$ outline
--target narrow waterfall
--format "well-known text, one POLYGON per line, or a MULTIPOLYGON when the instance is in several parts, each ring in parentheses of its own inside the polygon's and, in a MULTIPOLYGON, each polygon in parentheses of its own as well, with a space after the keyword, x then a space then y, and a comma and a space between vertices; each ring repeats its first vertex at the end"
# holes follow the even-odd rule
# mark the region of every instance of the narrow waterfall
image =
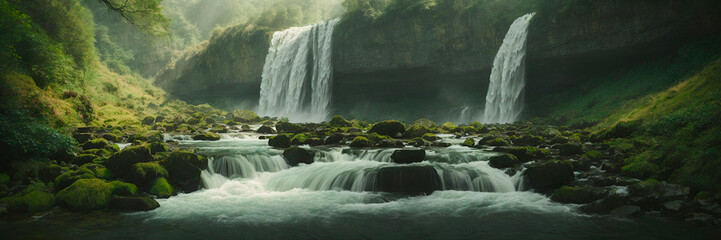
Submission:
POLYGON ((510 123, 516 121, 524 107, 523 100, 523 96, 525 85, 525 66, 526 44, 529 22, 536 13, 530 13, 516 19, 512 24, 504 38, 503 42, 495 57, 490 78, 490 82, 486 98, 486 102, 483 119, 483 123, 510 123))
POLYGON ((258 111, 262 115, 267 116, 288 117, 291 121, 304 122, 319 122, 327 120, 331 95, 332 75, 332 33, 339 19, 329 21, 310 26, 292 28, 274 33, 263 70, 258 111))

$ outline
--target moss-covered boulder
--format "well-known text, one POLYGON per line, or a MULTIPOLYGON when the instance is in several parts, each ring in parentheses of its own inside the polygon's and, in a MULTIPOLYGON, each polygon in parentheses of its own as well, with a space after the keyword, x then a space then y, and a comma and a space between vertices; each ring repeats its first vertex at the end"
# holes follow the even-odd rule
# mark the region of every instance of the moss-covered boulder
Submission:
POLYGON ((106 133, 100 136, 103 137, 101 138, 108 140, 106 141, 119 142, 121 141, 121 137, 122 136, 111 133, 106 133))
POLYGON ((162 177, 158 177, 153 180, 152 181, 148 192, 153 195, 157 196, 159 198, 167 198, 173 195, 174 193, 173 187, 169 184, 166 178, 162 177))
POLYGON ((342 144, 344 138, 342 134, 332 134, 332 135, 325 139, 324 143, 328 145, 342 144))
POLYGON ((291 166, 296 166, 301 163, 306 164, 312 164, 314 161, 314 152, 301 148, 295 147, 287 149, 283 152, 283 156, 287 164, 291 166))
POLYGON ((62 190, 71 185, 78 180, 83 179, 91 179, 96 177, 94 173, 90 170, 86 168, 78 168, 77 170, 71 171, 66 172, 60 175, 55 178, 55 183, 54 188, 58 191, 62 190))
POLYGON ((528 166, 524 174, 527 178, 529 187, 543 192, 544 191, 552 190, 561 186, 571 183, 575 178, 573 171, 572 165, 569 161, 555 160, 551 160, 544 163, 539 163, 528 166))
POLYGON ((77 165, 82 165, 88 163, 92 163, 94 159, 98 158, 98 156, 91 154, 79 154, 73 159, 71 163, 77 165))
POLYGON ((605 189, 593 187, 574 187, 564 186, 560 188, 555 190, 554 190, 551 196, 551 200, 562 203, 585 204, 607 197, 609 193, 609 191, 605 189))
POLYGON ((527 135, 523 135, 513 140, 513 144, 519 146, 537 146, 542 144, 546 142, 544 140, 543 138, 539 136, 527 135))
POLYGON ((148 144, 148 146, 150 150, 152 155, 163 152, 167 152, 169 149, 166 145, 160 142, 152 142, 148 144))
POLYGON ((110 179, 112 175, 108 169, 104 166, 100 164, 94 163, 89 163, 81 166, 79 169, 83 169, 81 168, 87 169, 93 172, 93 173, 97 178, 104 179, 110 179))
POLYGON ((220 135, 210 132, 203 132, 205 133, 200 133, 193 136, 192 139, 195 140, 212 141, 216 141, 221 139, 220 135))
POLYGON ((435 191, 443 189, 440 177, 435 169, 431 166, 414 166, 398 166, 384 167, 377 170, 375 182, 371 189, 366 189, 372 191, 389 192, 409 194, 413 195, 420 194, 430 194, 435 191))
POLYGON ((30 213, 44 211, 52 208, 55 204, 55 198, 48 187, 45 184, 37 182, 30 185, 15 195, 0 199, 0 203, 4 204, 9 212, 14 213, 22 213, 26 212, 30 213))
POLYGON ((38 177, 39 177, 41 181, 45 182, 45 183, 54 181, 57 177, 63 173, 67 169, 55 164, 49 164, 47 165, 43 165, 38 171, 38 177))
POLYGON ((142 124, 151 126, 152 125, 155 123, 155 118, 151 116, 146 116, 148 117, 143 118, 141 122, 142 124))
POLYGON ((432 142, 437 140, 439 139, 441 139, 434 134, 432 133, 427 133, 425 134, 421 137, 424 140, 432 142))
POLYGON ((304 127, 300 125, 284 121, 279 121, 281 122, 276 123, 275 129, 280 133, 301 133, 306 132, 309 130, 304 127))
POLYGON ((421 162, 424 160, 426 155, 425 150, 421 149, 416 149, 412 150, 395 150, 391 156, 391 160, 392 159, 394 163, 405 164, 421 162))
POLYGON ((638 160, 621 167, 621 175, 640 179, 644 179, 652 177, 656 174, 661 170, 659 166, 644 160, 638 160))
POLYGON ((291 138, 291 145, 301 145, 306 144, 309 138, 304 134, 300 133, 293 136, 293 138, 291 138))
POLYGON ((351 127, 354 125, 349 121, 348 121, 341 116, 337 115, 336 115, 329 121, 329 125, 332 127, 351 127))
POLYGON ((112 195, 129 196, 133 196, 138 195, 139 191, 138 187, 134 184, 120 181, 113 181, 109 183, 113 186, 113 190, 112 195))
MULTIPOLYGON (((415 121, 414 121, 412 125, 418 125, 423 126, 427 128, 432 129, 436 127, 436 123, 428 119, 422 118, 415 121)), ((418 137, 420 137, 419 135, 418 137)))
POLYGON ((84 143, 90 140, 95 138, 95 136, 89 133, 75 133, 74 135, 73 133, 73 138, 79 143, 84 143))
POLYGON ((86 142, 81 145, 81 146, 84 150, 91 149, 102 149, 106 146, 109 145, 108 141, 102 138, 97 138, 99 139, 93 139, 86 142))
POLYGON ((256 130, 256 133, 265 134, 275 134, 276 132, 272 127, 268 126, 262 126, 257 129, 259 130, 256 130))
POLYGON ((544 160, 550 158, 550 152, 548 149, 538 148, 527 146, 525 147, 502 147, 494 148, 494 151, 503 152, 512 154, 518 158, 522 162, 526 162, 534 160, 544 160))
POLYGON ((455 132, 459 130, 457 125, 454 124, 450 122, 445 122, 439 127, 442 129, 448 132, 455 132))
POLYGON ((475 142, 474 138, 467 138, 467 140, 466 138, 462 144, 464 146, 471 147, 475 146, 475 142))
MULTIPOLYGON (((229 131, 230 130, 226 127, 222 125, 218 125, 216 126, 215 126, 210 129, 209 128, 209 132, 216 133, 228 133, 229 131)), ((246 126, 248 125, 244 125, 242 126, 246 126)))
POLYGON ((558 144, 553 147, 557 148, 559 150, 559 154, 563 156, 567 156, 579 154, 583 154, 583 150, 581 145, 579 144, 567 143, 565 144, 558 144))
POLYGON ((156 162, 148 162, 144 163, 137 163, 133 165, 127 178, 137 185, 144 186, 148 186, 151 181, 159 177, 168 177, 168 171, 162 166, 156 162))
POLYGON ((112 154, 113 153, 106 149, 108 147, 106 146, 105 148, 99 149, 90 149, 82 151, 81 155, 82 154, 91 154, 96 156, 97 157, 101 157, 106 158, 111 156, 112 154))
POLYGON ((159 203, 155 199, 148 197, 131 197, 119 196, 115 196, 111 198, 109 204, 109 208, 126 211, 149 211, 160 207, 159 203))
POLYGON ((233 121, 238 122, 246 123, 250 123, 259 122, 261 119, 256 113, 250 110, 236 110, 231 113, 233 121))
POLYGON ((508 142, 501 138, 487 138, 483 137, 479 142, 479 145, 496 146, 506 146, 510 145, 508 142))
POLYGON ((593 150, 592 150, 585 153, 584 153, 583 157, 590 160, 595 161, 601 160, 603 157, 603 153, 599 152, 601 151, 593 150))
POLYGON ((381 135, 384 135, 396 138, 402 137, 406 130, 405 125, 399 121, 393 120, 387 120, 389 121, 384 121, 374 124, 368 132, 371 133, 377 133, 381 135))
POLYGON ((421 137, 428 133, 432 133, 431 129, 425 126, 421 125, 413 125, 407 129, 403 135, 403 138, 412 139, 412 138, 421 137))
POLYGON ((127 147, 121 151, 115 154, 106 160, 105 165, 115 176, 125 176, 130 170, 131 166, 137 163, 143 162, 147 162, 154 161, 150 150, 148 146, 133 146, 131 147, 127 147))
POLYGON ((271 137, 268 141, 268 145, 273 147, 282 148, 286 148, 290 147, 291 141, 289 137, 286 135, 282 134, 274 137, 271 137))
POLYGON ((88 210, 104 208, 108 206, 113 190, 113 185, 100 179, 80 179, 68 187, 57 193, 56 198, 58 202, 69 208, 76 210, 88 210))
POLYGON ((368 139, 368 138, 362 136, 358 136, 354 138, 350 145, 350 147, 360 148, 369 147, 373 146, 373 142, 368 139))
POLYGON ((168 157, 160 163, 168 172, 168 179, 175 185, 179 186, 182 191, 191 192, 198 189, 200 182, 200 175, 201 171, 207 169, 208 165, 208 162, 206 158, 197 154, 183 151, 174 151, 168 157))
POLYGON ((515 155, 511 154, 502 154, 504 155, 493 156, 489 158, 489 166, 496 168, 500 168, 499 169, 512 167, 520 163, 521 163, 517 157, 515 155))

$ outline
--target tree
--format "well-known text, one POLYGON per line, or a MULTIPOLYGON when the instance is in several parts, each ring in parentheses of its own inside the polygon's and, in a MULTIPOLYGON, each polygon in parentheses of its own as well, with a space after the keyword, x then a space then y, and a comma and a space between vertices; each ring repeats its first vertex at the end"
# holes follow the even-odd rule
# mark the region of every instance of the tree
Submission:
POLYGON ((96 0, 108 7, 109 10, 118 13, 121 17, 145 32, 152 35, 158 36, 167 34, 167 32, 169 25, 169 20, 161 13, 161 4, 162 0, 96 0))

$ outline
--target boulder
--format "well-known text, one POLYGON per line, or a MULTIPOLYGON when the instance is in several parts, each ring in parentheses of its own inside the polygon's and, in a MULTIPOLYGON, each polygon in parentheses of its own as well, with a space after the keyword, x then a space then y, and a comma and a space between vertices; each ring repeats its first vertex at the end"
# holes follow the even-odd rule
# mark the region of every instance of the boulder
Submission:
POLYGON ((538 163, 528 166, 524 174, 527 177, 528 187, 541 191, 548 191, 570 183, 575 177, 573 171, 572 164, 568 161, 556 160, 552 160, 544 163, 538 163))
MULTIPOLYGON (((215 126, 208 130, 211 132, 214 133, 227 133, 229 132, 228 128, 222 125, 217 125, 219 126, 215 126)), ((244 126, 246 126, 245 124, 244 126)))
POLYGON ((249 125, 242 125, 241 127, 241 131, 247 132, 251 131, 251 129, 249 125))
POLYGON ((79 154, 73 159, 72 164, 79 165, 77 166, 82 165, 88 163, 92 163, 94 159, 98 158, 98 156, 91 154, 79 154))
POLYGON ((614 215, 622 217, 629 217, 638 216, 641 212, 641 208, 637 206, 631 205, 625 205, 618 207, 610 211, 611 214, 614 215))
POLYGON ((163 152, 167 152, 169 150, 167 146, 164 144, 160 142, 153 142, 149 144, 148 145, 152 155, 163 152))
MULTIPOLYGON (((431 129, 436 127, 436 123, 428 119, 422 118, 415 121, 414 121, 412 125, 418 125, 423 126, 427 128, 431 129)), ((420 137, 419 135, 418 137, 420 137)))
POLYGON ((152 181, 148 192, 153 195, 154 195, 159 198, 168 198, 174 194, 174 192, 173 188, 168 182, 166 178, 162 177, 158 177, 153 180, 152 181))
POLYGON ((137 195, 139 191, 137 186, 135 184, 118 181, 113 181, 109 183, 113 186, 113 190, 112 195, 129 196, 133 196, 137 195))
POLYGON ((38 176, 42 182, 47 182, 45 183, 54 181, 57 177, 63 173, 63 167, 60 166, 56 164, 51 164, 47 165, 43 165, 38 171, 38 176))
POLYGON ((443 189, 440 178, 436 170, 431 166, 391 166, 389 167, 384 167, 377 170, 375 183, 372 187, 371 191, 402 193, 415 195, 416 194, 430 194, 434 191, 443 189))
POLYGON ((291 138, 291 145, 301 145, 306 144, 307 140, 308 142, 308 137, 304 134, 300 133, 293 136, 293 138, 291 138))
POLYGON ((86 142, 81 145, 81 147, 84 149, 82 150, 95 149, 102 149, 109 144, 107 140, 102 138, 96 138, 98 139, 93 139, 86 142))
POLYGON ((527 135, 523 135, 519 137, 512 141, 514 145, 523 146, 537 146, 543 144, 544 142, 543 138, 539 136, 527 135))
POLYGON ((309 151, 305 149, 296 147, 292 147, 288 149, 287 149, 283 152, 283 156, 286 162, 289 166, 296 166, 301 163, 307 164, 311 164, 315 161, 313 159, 314 155, 314 152, 309 151))
POLYGON ((83 179, 91 179, 96 177, 94 173, 90 170, 86 168, 80 168, 73 171, 69 171, 62 174, 56 177, 54 181, 55 183, 54 188, 58 191, 62 190, 71 185, 78 180, 83 179))
POLYGON ((42 183, 36 182, 28 186, 20 192, 14 195, 0 199, 0 203, 6 207, 9 212, 14 213, 33 213, 47 210, 54 206, 55 202, 55 197, 51 192, 49 187, 42 183))
POLYGON ((160 207, 157 201, 152 198, 148 197, 133 197, 115 196, 111 198, 109 203, 109 207, 113 209, 119 210, 130 211, 149 211, 160 207))
POLYGON ((580 210, 585 213, 604 214, 610 213, 610 211, 626 204, 628 200, 623 197, 624 196, 614 195, 609 196, 609 197, 597 200, 590 203, 581 207, 580 210))
POLYGON ((421 162, 424 160, 426 155, 425 150, 421 149, 418 149, 414 150, 395 150, 391 156, 391 158, 395 163, 404 164, 414 163, 421 162))
POLYGON ((550 151, 546 149, 527 146, 525 147, 498 147, 493 149, 493 151, 508 153, 512 154, 518 158, 522 162, 526 162, 538 159, 543 160, 550 158, 550 151))
POLYGON ((108 206, 113 190, 113 185, 99 179, 80 179, 68 187, 57 193, 56 197, 58 201, 69 208, 76 210, 89 210, 103 208, 108 206))
POLYGON ((74 135, 73 133, 73 138, 79 143, 84 143, 90 140, 95 138, 92 134, 88 133, 75 133, 74 135))
POLYGON ((131 147, 127 147, 121 151, 115 154, 109 158, 105 161, 105 166, 116 176, 125 176, 133 165, 137 163, 154 161, 149 147, 145 146, 133 146, 131 147))
POLYGON ((221 137, 218 134, 210 132, 207 132, 203 133, 197 134, 192 137, 194 141, 195 140, 215 141, 220 140, 221 137))
POLYGON ((463 143, 462 145, 464 146, 471 147, 475 146, 475 140, 472 138, 467 138, 463 143))
POLYGON ((256 130, 256 133, 265 134, 274 134, 277 132, 274 129, 268 126, 262 126, 256 130))
POLYGON ((299 133, 306 132, 309 130, 304 127, 300 125, 288 122, 281 121, 277 123, 276 124, 275 129, 280 133, 299 133))
POLYGON ((578 160, 575 160, 571 161, 573 168, 574 171, 586 171, 590 169, 591 165, 591 161, 587 159, 582 159, 578 160))
POLYGON ((248 123, 257 122, 261 120, 261 118, 254 112, 250 110, 236 110, 231 113, 233 121, 237 122, 248 123))
POLYGON ((151 181, 159 177, 168 177, 168 171, 162 166, 156 162, 147 162, 145 163, 137 163, 133 165, 127 178, 137 185, 142 186, 148 186, 151 181))
POLYGON ((497 156, 493 156, 489 158, 489 166, 496 168, 500 168, 499 169, 512 167, 520 163, 520 162, 516 156, 511 154, 505 154, 497 156))
POLYGON ((403 138, 412 139, 412 138, 421 137, 428 133, 432 133, 431 129, 425 126, 421 125, 413 125, 407 129, 403 135, 403 138))
POLYGON ((559 154, 565 156, 567 156, 579 154, 583 154, 582 146, 579 144, 566 143, 564 144, 558 144, 554 146, 555 148, 559 149, 559 154))
POLYGON ((353 124, 342 117, 343 116, 336 115, 329 121, 329 125, 332 127, 352 127, 353 124))
POLYGON ((369 147, 373 146, 373 144, 368 138, 360 136, 354 138, 350 145, 350 147, 358 148, 369 147))
POLYGON ((206 158, 197 154, 183 151, 173 151, 165 160, 161 161, 161 164, 168 172, 169 179, 174 185, 178 185, 183 191, 190 192, 197 190, 200 183, 200 175, 201 171, 207 169, 208 165, 208 162, 206 158))
POLYGON ((278 135, 274 137, 269 138, 268 145, 273 147, 282 148, 286 148, 290 147, 290 138, 286 135, 278 135))
POLYGON ((402 137, 406 130, 405 125, 399 121, 393 120, 387 120, 389 121, 384 121, 374 124, 368 132, 369 133, 377 133, 381 135, 384 135, 396 138, 402 137))
POLYGON ((551 200, 562 203, 586 204, 603 198, 609 196, 609 190, 601 188, 589 187, 574 187, 564 186, 552 192, 551 200))
POLYGON ((344 138, 342 134, 334 134, 325 139, 324 143, 327 145, 341 144, 342 143, 344 138))
POLYGON ((430 141, 432 142, 437 140, 439 139, 441 139, 434 134, 432 133, 427 133, 425 134, 421 137, 423 140, 430 141))
POLYGON ((156 119, 154 117, 148 116, 144 118, 143 118, 141 122, 142 124, 147 125, 153 125, 156 119))

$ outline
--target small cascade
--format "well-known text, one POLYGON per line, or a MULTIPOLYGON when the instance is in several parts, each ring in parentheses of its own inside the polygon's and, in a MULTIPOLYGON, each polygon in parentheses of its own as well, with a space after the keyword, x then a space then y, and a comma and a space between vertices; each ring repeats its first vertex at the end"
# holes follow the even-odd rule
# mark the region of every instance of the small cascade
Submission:
POLYGON ((536 13, 530 13, 518 18, 513 22, 504 38, 503 42, 495 57, 490 78, 490 82, 486 98, 486 102, 483 119, 483 123, 508 123, 515 122, 523 109, 523 96, 525 85, 525 66, 526 44, 529 22, 536 13))
POLYGON ((296 27, 274 33, 262 73, 258 113, 265 116, 288 117, 291 121, 304 122, 319 122, 327 120, 330 102, 332 79, 332 63, 331 59, 332 41, 332 33, 339 20, 335 19, 330 21, 303 27, 296 27))
POLYGON ((444 164, 440 164, 435 166, 439 176, 444 190, 476 191, 485 192, 512 192, 516 190, 512 179, 501 170, 490 167, 487 162, 483 161, 454 165, 444 164))

